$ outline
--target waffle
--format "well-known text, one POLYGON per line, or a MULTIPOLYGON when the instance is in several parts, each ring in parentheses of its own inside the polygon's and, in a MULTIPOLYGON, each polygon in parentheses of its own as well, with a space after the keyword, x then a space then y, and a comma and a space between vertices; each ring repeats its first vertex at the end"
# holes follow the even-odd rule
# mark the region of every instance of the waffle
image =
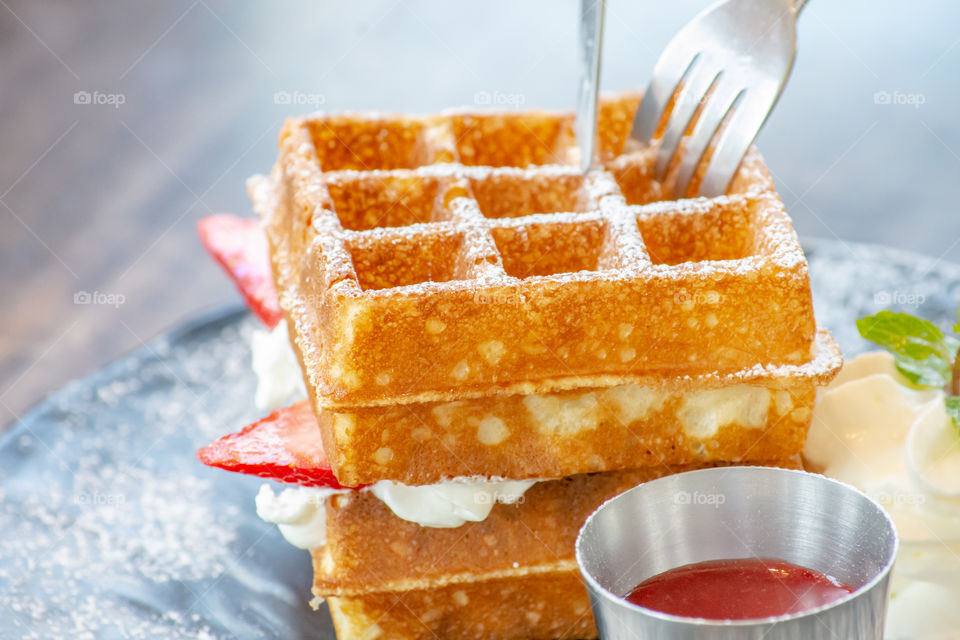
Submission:
POLYGON ((480 640, 559 640, 597 638, 597 632, 579 571, 575 567, 514 577, 493 578, 467 584, 398 593, 391 592, 332 598, 328 601, 338 640, 480 640))
MULTIPOLYGON (((575 538, 584 520, 604 501, 638 484, 667 474, 715 465, 669 466, 574 476, 535 484, 517 505, 496 505, 485 520, 450 529, 427 528, 395 517, 383 503, 365 491, 333 496, 327 503, 327 542, 313 551, 315 595, 328 598, 339 638, 508 638, 595 637, 596 633, 574 555, 575 538)), ((799 468, 796 458, 779 462, 777 466, 799 468)))
POLYGON ((336 408, 450 401, 492 393, 532 393, 615 384, 612 378, 637 374, 686 375, 767 365, 800 364, 810 360, 815 328, 806 263, 789 219, 758 154, 749 153, 725 197, 662 202, 663 186, 653 180, 651 152, 621 153, 640 96, 627 94, 602 101, 598 123, 601 166, 584 176, 577 171, 571 113, 525 111, 474 113, 461 111, 423 117, 377 114, 316 115, 288 120, 280 136, 280 157, 269 178, 255 177, 249 184, 255 207, 265 222, 280 300, 316 407, 336 408))
POLYGON ((429 484, 451 477, 470 475, 511 478, 558 478, 574 474, 652 466, 721 462, 754 463, 800 455, 806 438, 818 387, 826 384, 841 367, 840 351, 828 333, 819 332, 815 358, 801 366, 755 367, 730 374, 713 373, 696 376, 632 376, 617 380, 618 385, 539 394, 492 395, 455 401, 366 407, 345 411, 320 410, 318 420, 325 450, 336 478, 349 487, 388 479, 414 485, 429 484))

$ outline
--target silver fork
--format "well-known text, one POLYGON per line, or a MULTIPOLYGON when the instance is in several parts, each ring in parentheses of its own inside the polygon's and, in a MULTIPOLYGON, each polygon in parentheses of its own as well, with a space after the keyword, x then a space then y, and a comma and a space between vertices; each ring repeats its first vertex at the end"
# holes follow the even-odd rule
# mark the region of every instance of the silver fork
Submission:
POLYGON ((597 128, 597 104, 603 33, 605 0, 581 0, 580 43, 581 68, 575 125, 575 129, 580 155, 580 169, 584 174, 588 171, 593 162, 597 128))
POLYGON ((755 139, 778 99, 792 70, 796 51, 796 19, 808 0, 722 0, 702 11, 671 40, 658 61, 633 123, 631 138, 643 146, 649 146, 666 107, 676 92, 676 99, 656 155, 654 176, 663 180, 683 137, 699 107, 700 114, 686 142, 670 197, 684 197, 707 148, 714 148, 699 190, 699 195, 716 196, 725 192, 744 155, 755 139))

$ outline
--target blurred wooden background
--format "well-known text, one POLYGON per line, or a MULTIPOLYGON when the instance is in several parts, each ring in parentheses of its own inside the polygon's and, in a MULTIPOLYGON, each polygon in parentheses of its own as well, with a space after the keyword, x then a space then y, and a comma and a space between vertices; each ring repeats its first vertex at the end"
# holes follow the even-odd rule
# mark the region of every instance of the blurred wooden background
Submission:
MULTIPOLYGON (((424 112, 475 102, 480 91, 507 104, 571 108, 576 92, 577 1, 459 3, 394 0, 364 2, 181 0, 146 3, 94 0, 0 0, 0 318, 0 424, 10 424, 46 393, 204 311, 239 300, 225 278, 204 255, 194 233, 196 219, 215 211, 249 212, 243 179, 270 168, 281 118, 320 106, 330 110, 370 108, 424 112)), ((915 3, 812 0, 801 19, 799 56, 791 84, 759 141, 800 234, 895 245, 946 260, 960 261, 960 115, 959 4, 950 0, 925 0, 915 3)), ((609 0, 602 89, 642 87, 662 46, 707 0, 609 0)))

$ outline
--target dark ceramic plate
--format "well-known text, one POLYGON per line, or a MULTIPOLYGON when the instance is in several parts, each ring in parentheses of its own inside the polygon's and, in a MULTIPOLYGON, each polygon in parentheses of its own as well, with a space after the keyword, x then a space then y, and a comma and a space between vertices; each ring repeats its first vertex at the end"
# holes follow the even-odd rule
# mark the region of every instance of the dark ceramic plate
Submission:
MULTIPOLYGON (((255 380, 249 366, 249 335, 257 322, 243 310, 230 310, 188 325, 124 359, 51 395, 0 439, 0 638, 263 638, 306 639, 335 638, 328 614, 308 608, 311 569, 308 554, 288 545, 273 527, 257 519, 252 500, 261 481, 203 467, 194 458, 194 449, 257 418, 252 402, 255 380)), ((835 241, 806 241, 819 319, 835 335, 848 356, 868 347, 855 333, 854 319, 886 307, 922 314, 945 326, 954 320, 960 296, 960 267, 889 249, 835 241)))

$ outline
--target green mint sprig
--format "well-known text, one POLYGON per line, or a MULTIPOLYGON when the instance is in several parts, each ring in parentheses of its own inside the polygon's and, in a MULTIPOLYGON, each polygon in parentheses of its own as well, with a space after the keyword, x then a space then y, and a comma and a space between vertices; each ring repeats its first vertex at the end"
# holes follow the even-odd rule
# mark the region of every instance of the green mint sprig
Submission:
MULTIPOLYGON (((893 354, 896 368, 903 376, 915 386, 922 389, 943 388, 946 394, 945 400, 946 412, 960 434, 960 341, 954 336, 946 335, 932 322, 904 313, 888 311, 882 311, 876 314, 859 319, 856 323, 858 331, 862 337, 875 343, 893 354)), ((953 327, 953 332, 960 333, 960 320, 953 327)))
POLYGON ((951 419, 955 427, 960 431, 960 396, 950 395, 945 397, 946 412, 951 419))

